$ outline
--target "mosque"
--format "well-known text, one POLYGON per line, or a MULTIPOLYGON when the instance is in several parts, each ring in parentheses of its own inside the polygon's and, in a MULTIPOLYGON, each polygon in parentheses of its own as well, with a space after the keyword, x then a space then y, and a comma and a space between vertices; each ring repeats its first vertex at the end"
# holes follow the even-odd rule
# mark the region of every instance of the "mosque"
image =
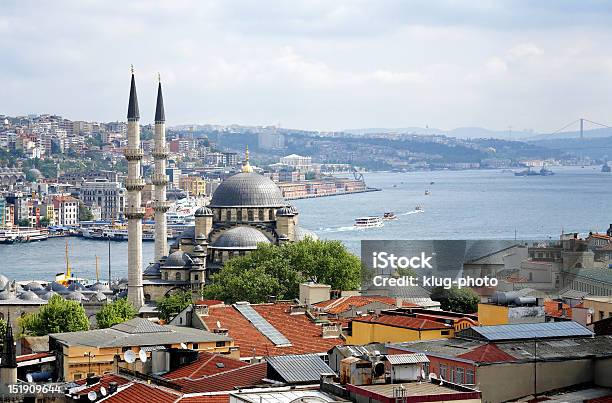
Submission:
MULTIPOLYGON (((228 260, 236 256, 244 256, 257 248, 258 244, 280 244, 302 240, 307 236, 316 239, 315 234, 299 226, 297 209, 287 203, 277 185, 269 178, 254 172, 249 161, 248 147, 241 172, 224 180, 214 193, 210 205, 197 210, 195 214, 195 226, 185 231, 168 248, 166 236, 156 236, 155 243, 156 260, 142 271, 140 254, 142 238, 138 233, 141 228, 140 203, 141 179, 139 163, 142 153, 139 149, 138 104, 133 73, 128 110, 128 146, 125 156, 133 166, 128 172, 126 187, 128 191, 128 206, 126 206, 128 220, 128 231, 133 228, 128 241, 128 298, 136 307, 140 307, 146 302, 155 301, 175 289, 187 289, 199 294, 207 279, 228 260)), ((165 137, 165 116, 160 82, 158 90, 155 119, 155 145, 153 155, 155 159, 155 173, 152 178, 155 189, 156 234, 165 234, 166 213, 168 206, 165 197, 165 188, 167 181, 165 174, 165 161, 168 155, 165 137)))

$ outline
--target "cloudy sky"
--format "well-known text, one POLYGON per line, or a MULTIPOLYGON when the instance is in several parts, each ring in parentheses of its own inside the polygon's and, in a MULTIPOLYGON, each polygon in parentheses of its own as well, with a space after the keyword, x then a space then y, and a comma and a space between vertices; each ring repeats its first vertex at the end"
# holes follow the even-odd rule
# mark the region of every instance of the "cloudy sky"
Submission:
POLYGON ((165 91, 166 113, 169 124, 192 123, 278 125, 294 128, 329 130, 349 128, 427 126, 447 129, 474 125, 503 131, 510 125, 519 130, 552 131, 581 116, 605 123, 612 124, 612 3, 603 1, 534 0, 484 1, 293 0, 213 1, 30 1, 5 1, 0 16, 0 114, 55 113, 74 119, 109 121, 126 119, 130 63, 135 65, 142 121, 152 121, 154 112, 155 75, 160 71, 165 91))

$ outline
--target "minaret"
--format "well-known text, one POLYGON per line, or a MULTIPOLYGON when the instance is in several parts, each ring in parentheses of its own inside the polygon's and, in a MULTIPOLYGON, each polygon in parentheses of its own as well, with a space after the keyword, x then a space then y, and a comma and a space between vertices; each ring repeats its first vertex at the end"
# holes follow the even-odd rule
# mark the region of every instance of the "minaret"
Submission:
POLYGON ((155 122, 154 149, 152 154, 155 161, 155 171, 152 177, 152 182, 155 186, 155 202, 153 206, 155 213, 155 261, 159 261, 164 256, 168 256, 167 230, 166 213, 170 207, 166 199, 166 187, 168 180, 166 173, 166 162, 168 155, 168 150, 166 145, 165 130, 165 117, 162 92, 161 81, 158 74, 158 87, 155 117, 155 122))
POLYGON ((127 203, 125 210, 125 215, 128 219, 128 299, 138 310, 144 303, 142 280, 142 219, 146 210, 141 205, 141 192, 145 184, 141 176, 141 161, 143 154, 140 143, 139 111, 133 67, 132 69, 131 83, 127 119, 128 117, 128 144, 124 152, 128 165, 128 174, 124 184, 128 192, 127 203))
POLYGON ((9 315, 8 319, 6 331, 4 336, 3 345, 0 357, 0 378, 1 382, 0 387, 0 393, 8 393, 2 388, 9 384, 17 384, 17 372, 16 351, 12 328, 9 315))

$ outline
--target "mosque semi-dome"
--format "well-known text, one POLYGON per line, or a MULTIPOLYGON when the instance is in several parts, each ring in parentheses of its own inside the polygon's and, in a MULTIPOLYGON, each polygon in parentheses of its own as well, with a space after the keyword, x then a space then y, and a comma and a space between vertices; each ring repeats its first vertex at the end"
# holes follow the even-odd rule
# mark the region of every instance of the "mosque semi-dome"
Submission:
POLYGON ((182 268, 191 266, 193 262, 189 255, 181 250, 177 250, 169 255, 164 264, 164 268, 182 268))
POLYGON ((214 248, 238 249, 243 248, 252 249, 256 248, 259 243, 271 243, 271 241, 260 231, 254 228, 246 226, 240 226, 238 227, 232 228, 222 233, 211 245, 214 248))
POLYGON ((211 201, 210 206, 215 208, 222 207, 283 207, 286 203, 278 186, 269 178, 253 172, 242 172, 228 178, 221 183, 214 193, 211 201))

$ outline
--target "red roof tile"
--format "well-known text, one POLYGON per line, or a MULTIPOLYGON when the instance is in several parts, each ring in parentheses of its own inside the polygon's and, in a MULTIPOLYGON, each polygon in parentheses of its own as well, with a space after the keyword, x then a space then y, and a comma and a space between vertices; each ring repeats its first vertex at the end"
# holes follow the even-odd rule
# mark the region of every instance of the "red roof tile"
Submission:
POLYGON ((493 343, 482 345, 476 348, 471 351, 457 356, 457 358, 461 358, 470 360, 476 362, 483 362, 487 363, 500 362, 511 362, 516 361, 516 358, 512 356, 500 349, 493 343))
POLYGON ((205 305, 209 306, 216 305, 223 305, 224 303, 224 302, 220 300, 206 299, 199 299, 201 300, 197 300, 195 304, 198 305, 205 305))
POLYGON ((391 297, 379 296, 348 296, 317 303, 316 306, 331 314, 340 314, 350 310, 353 307, 357 308, 377 302, 385 304, 391 307, 396 307, 396 299, 391 297))
POLYGON ((291 342, 291 346, 283 347, 277 347, 265 336, 256 329, 246 318, 231 305, 209 307, 209 314, 201 317, 209 328, 215 328, 218 320, 222 327, 229 330, 228 336, 234 339, 234 344, 240 347, 241 357, 286 355, 291 354, 322 353, 337 345, 343 344, 343 340, 339 338, 323 338, 321 326, 313 322, 304 314, 290 314, 290 303, 275 303, 273 304, 253 304, 252 307, 291 342))
POLYGON ((192 396, 184 397, 179 401, 182 403, 229 403, 229 394, 219 394, 217 395, 208 395, 192 396))
POLYGON ((212 375, 248 365, 249 364, 223 355, 204 352, 199 354, 198 359, 194 362, 181 367, 163 375, 164 378, 172 380, 183 378, 200 378, 212 375), (222 364, 222 366, 216 365, 218 364, 222 364))
POLYGON ((262 379, 266 378, 267 372, 267 364, 264 362, 253 364, 198 379, 182 378, 171 381, 181 387, 181 392, 186 393, 219 392, 224 391, 231 391, 240 388, 255 386, 263 383, 262 379))
POLYGON ((423 318, 418 318, 399 315, 387 315, 383 314, 381 315, 374 315, 368 318, 357 318, 353 320, 358 322, 375 323, 394 327, 398 327, 419 330, 449 329, 452 326, 438 322, 423 318))
POLYGON ((137 382, 134 382, 110 396, 103 402, 108 403, 149 403, 153 402, 158 403, 171 403, 179 400, 182 394, 176 391, 154 385, 137 382))

